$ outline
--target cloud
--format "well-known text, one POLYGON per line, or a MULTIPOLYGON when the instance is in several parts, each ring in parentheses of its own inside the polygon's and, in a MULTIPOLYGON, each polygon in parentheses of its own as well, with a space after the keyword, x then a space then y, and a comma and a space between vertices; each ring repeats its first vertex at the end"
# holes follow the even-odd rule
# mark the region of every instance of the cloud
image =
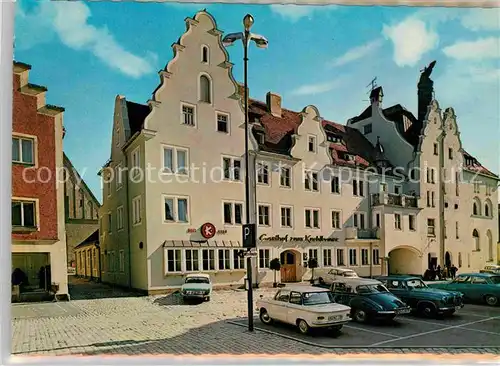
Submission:
POLYGON ((90 52, 110 67, 132 78, 138 78, 155 71, 154 61, 156 57, 149 53, 148 57, 141 57, 133 54, 120 45, 106 27, 97 27, 88 23, 91 13, 87 5, 81 2, 42 2, 29 14, 19 7, 16 17, 16 46, 25 49, 30 48, 38 44, 50 42, 56 37, 66 46, 75 50, 90 52))
POLYGON ((344 65, 365 57, 369 55, 374 51, 379 48, 382 44, 382 40, 375 40, 360 46, 355 47, 350 49, 342 55, 336 59, 330 64, 332 67, 336 67, 344 65))
POLYGON ((303 85, 291 91, 291 95, 297 96, 310 95, 315 95, 324 93, 333 90, 341 84, 338 79, 334 81, 312 84, 303 85))
POLYGON ((290 5, 274 4, 270 6, 271 11, 279 15, 283 18, 293 23, 305 17, 311 17, 314 12, 334 8, 334 6, 328 6, 328 9, 324 6, 319 6, 297 5, 290 5))
POLYGON ((472 9, 465 15, 461 18, 461 22, 462 26, 472 31, 489 30, 500 30, 500 8, 493 8, 491 9, 472 9))
POLYGON ((428 27, 425 22, 414 17, 409 17, 397 24, 390 26, 384 24, 382 33, 386 39, 390 39, 394 46, 394 51, 393 58, 395 63, 400 67, 407 66, 415 66, 421 59, 423 55, 436 48, 439 42, 439 37, 437 33, 428 27))
POLYGON ((443 49, 444 54, 449 57, 461 60, 476 60, 496 58, 500 58, 500 37, 489 37, 487 38, 482 38, 475 41, 460 41, 448 46, 443 49))

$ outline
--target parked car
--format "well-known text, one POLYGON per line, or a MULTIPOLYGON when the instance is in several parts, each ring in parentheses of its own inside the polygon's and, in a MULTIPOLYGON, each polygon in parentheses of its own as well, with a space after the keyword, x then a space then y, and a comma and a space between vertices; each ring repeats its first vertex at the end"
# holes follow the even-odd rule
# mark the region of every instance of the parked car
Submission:
POLYGON ((196 273, 194 274, 188 274, 185 279, 185 281, 181 288, 181 294, 184 299, 202 299, 206 301, 210 300, 212 289, 212 284, 210 279, 210 275, 202 273, 196 273))
POLYGON ((353 320, 363 323, 372 320, 383 320, 388 321, 394 319, 397 315, 410 313, 411 308, 393 294, 379 281, 374 279, 354 278, 338 278, 328 287, 334 295, 334 301, 351 307, 351 316, 353 320))
POLYGON ((500 265, 488 265, 483 268, 485 269, 480 270, 480 273, 490 273, 498 275, 500 275, 500 265))
POLYGON ((381 281, 392 293, 411 307, 413 313, 420 314, 430 318, 440 315, 451 315, 463 307, 463 294, 455 291, 450 291, 428 287, 419 277, 409 276, 381 276, 376 278, 381 281))
POLYGON ((314 279, 317 279, 320 284, 326 284, 331 285, 335 279, 340 278, 338 277, 345 278, 343 277, 352 278, 359 278, 358 274, 352 269, 340 268, 333 268, 329 269, 316 269, 315 272, 314 279))
POLYGON ((451 291, 458 291, 464 294, 464 299, 469 302, 481 302, 494 307, 500 303, 500 274, 484 273, 465 273, 459 275, 453 280, 449 282, 433 283, 428 286, 433 288, 451 291))
POLYGON ((261 297, 257 302, 257 309, 261 321, 265 324, 270 324, 275 321, 296 325, 302 334, 307 334, 311 328, 329 328, 338 332, 346 323, 350 322, 350 307, 340 304, 334 303, 333 294, 327 289, 317 287, 297 285, 298 286, 286 286, 277 291, 275 295, 272 299, 264 299, 261 297))

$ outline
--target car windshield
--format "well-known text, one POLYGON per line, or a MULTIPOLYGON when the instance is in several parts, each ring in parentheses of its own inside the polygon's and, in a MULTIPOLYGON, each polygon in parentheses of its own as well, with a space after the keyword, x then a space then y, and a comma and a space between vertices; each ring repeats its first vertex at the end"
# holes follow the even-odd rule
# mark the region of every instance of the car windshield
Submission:
POLYGON ((410 288, 425 288, 427 287, 423 281, 419 279, 414 279, 406 281, 406 285, 410 288))
POLYGON ((490 279, 490 281, 494 284, 500 284, 500 276, 491 276, 490 279))
POLYGON ((356 273, 353 271, 347 271, 343 273, 343 276, 346 277, 358 277, 356 273))
POLYGON ((361 294, 376 293, 382 293, 389 292, 389 291, 384 285, 380 284, 372 284, 370 285, 361 285, 356 288, 357 293, 361 294))
POLYGON ((329 291, 326 291, 322 292, 315 292, 303 293, 302 295, 303 299, 303 303, 305 306, 329 304, 334 303, 333 296, 333 294, 329 291))
POLYGON ((193 283, 204 284, 208 284, 210 283, 208 278, 202 277, 191 277, 186 279, 185 283, 193 283))

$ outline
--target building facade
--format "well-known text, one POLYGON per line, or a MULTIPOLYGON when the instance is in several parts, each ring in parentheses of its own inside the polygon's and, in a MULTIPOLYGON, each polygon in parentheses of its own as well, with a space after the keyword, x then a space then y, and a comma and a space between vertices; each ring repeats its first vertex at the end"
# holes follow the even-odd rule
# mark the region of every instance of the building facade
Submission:
POLYGON ((63 157, 65 172, 64 186, 65 208, 66 242, 67 246, 67 258, 68 274, 74 274, 76 266, 75 247, 83 242, 100 227, 98 219, 100 203, 93 194, 73 165, 65 153, 63 157))
POLYGON ((483 166, 462 147, 457 119, 453 108, 446 108, 443 112, 434 96, 433 81, 429 78, 436 63, 432 62, 422 73, 418 85, 418 118, 400 105, 382 108, 383 89, 379 87, 372 91, 371 104, 364 112, 348 121, 347 125, 364 133, 365 137, 373 143, 377 140, 386 146, 386 156, 399 167, 406 177, 403 187, 416 193, 421 210, 416 219, 416 238, 404 235, 395 240, 385 240, 385 252, 399 272, 406 273, 421 272, 434 265, 449 266, 453 264, 461 271, 478 271, 488 264, 497 263, 497 254, 494 243, 498 241, 499 234, 498 221, 498 211, 494 209, 498 201, 498 177, 483 166))
POLYGON ((63 119, 63 108, 45 104, 45 95, 47 91, 45 87, 29 83, 29 72, 32 66, 14 61, 13 68, 13 122, 12 145, 12 260, 13 282, 20 282, 21 300, 24 294, 49 292, 54 289, 53 285, 58 288, 57 293, 58 297, 63 299, 68 297, 64 208, 64 187, 62 177, 58 176, 63 170, 63 138, 64 134, 63 119))
MULTIPOLYGON (((245 221, 244 158, 244 121, 242 87, 234 81, 229 57, 221 42, 221 34, 210 14, 203 11, 186 20, 187 30, 173 46, 174 57, 160 73, 161 82, 147 105, 127 101, 124 96, 116 96, 111 157, 100 172, 103 178, 103 204, 100 210, 102 281, 124 285, 152 293, 165 291, 182 283, 186 273, 200 271, 211 273, 215 285, 243 285, 247 263, 241 256, 242 225, 245 221)), ((250 169, 251 193, 250 221, 257 224, 257 255, 252 260, 254 279, 259 284, 273 281, 274 273, 268 268, 272 258, 279 258, 283 266, 277 280, 292 282, 310 278, 307 260, 316 257, 320 267, 350 267, 363 276, 396 273, 422 274, 427 266, 426 251, 419 249, 427 244, 427 226, 420 223, 423 211, 427 209, 419 195, 420 183, 412 183, 406 170, 397 169, 403 161, 393 148, 398 144, 414 149, 410 143, 381 138, 373 140, 353 122, 347 126, 325 120, 312 104, 299 112, 284 109, 279 94, 268 92, 265 102, 250 99, 249 118, 252 132, 249 143, 251 151, 250 169), (416 257, 398 256, 397 249, 415 248, 416 257)))
POLYGON ((99 231, 96 230, 79 244, 73 248, 75 261, 75 274, 80 277, 100 282, 101 273, 99 237, 99 231))

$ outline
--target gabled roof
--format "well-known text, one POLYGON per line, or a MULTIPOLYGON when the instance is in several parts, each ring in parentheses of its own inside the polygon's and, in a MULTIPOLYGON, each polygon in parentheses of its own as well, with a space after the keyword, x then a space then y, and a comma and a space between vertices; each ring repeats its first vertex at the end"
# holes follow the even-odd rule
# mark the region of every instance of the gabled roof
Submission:
POLYGON ((91 244, 99 244, 99 230, 95 230, 92 234, 74 248, 75 249, 91 244))
POLYGON ((474 157, 470 154, 464 150, 463 149, 464 161, 464 165, 466 168, 468 170, 489 176, 493 178, 499 178, 499 176, 493 173, 485 167, 474 157), (468 163, 470 159, 471 163, 468 163))

